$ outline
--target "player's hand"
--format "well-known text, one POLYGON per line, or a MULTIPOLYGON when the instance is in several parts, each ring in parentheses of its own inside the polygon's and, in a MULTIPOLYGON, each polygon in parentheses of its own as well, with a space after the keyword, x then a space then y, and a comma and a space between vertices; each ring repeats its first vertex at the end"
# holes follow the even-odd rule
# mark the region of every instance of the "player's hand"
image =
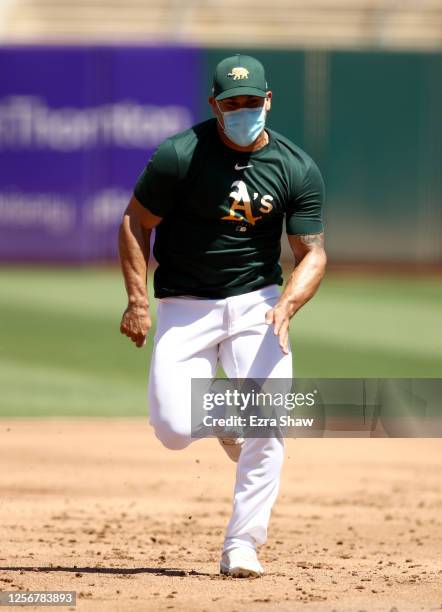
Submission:
POLYGON ((275 307, 266 312, 265 321, 268 325, 273 325, 275 336, 278 336, 279 340, 279 345, 283 353, 288 354, 289 352, 289 326, 291 315, 292 317, 291 309, 288 304, 279 302, 275 307))
POLYGON ((138 348, 145 346, 147 334, 152 324, 148 306, 141 306, 129 305, 124 312, 122 318, 120 326, 120 332, 130 338, 138 348))

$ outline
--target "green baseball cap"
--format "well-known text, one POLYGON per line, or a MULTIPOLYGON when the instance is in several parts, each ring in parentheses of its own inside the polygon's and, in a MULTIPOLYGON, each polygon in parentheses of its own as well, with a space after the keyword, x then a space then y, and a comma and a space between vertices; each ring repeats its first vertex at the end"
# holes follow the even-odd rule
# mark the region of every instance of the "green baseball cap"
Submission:
POLYGON ((239 54, 223 59, 216 67, 214 73, 212 94, 218 101, 227 98, 242 95, 252 95, 262 97, 266 97, 266 92, 268 88, 263 65, 256 59, 250 56, 239 54))

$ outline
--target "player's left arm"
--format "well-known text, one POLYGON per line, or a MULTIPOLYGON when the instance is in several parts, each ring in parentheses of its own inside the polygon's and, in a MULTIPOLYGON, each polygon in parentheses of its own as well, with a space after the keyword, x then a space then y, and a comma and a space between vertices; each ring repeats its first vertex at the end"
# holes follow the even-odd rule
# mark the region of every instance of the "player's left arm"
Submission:
POLYGON ((295 266, 275 307, 266 313, 266 322, 274 326, 274 334, 279 337, 279 345, 284 353, 288 354, 289 332, 290 320, 298 310, 314 296, 325 273, 327 259, 324 244, 324 232, 315 234, 295 235, 288 235, 288 239, 295 258, 295 266))
POLYGON ((281 349, 284 353, 288 353, 289 339, 289 325, 291 317, 307 302, 311 299, 317 290, 324 275, 327 261, 324 245, 324 239, 323 208, 325 200, 325 185, 319 169, 312 159, 306 159, 305 164, 305 170, 302 177, 292 174, 293 180, 289 183, 290 187, 288 199, 286 205, 286 227, 288 239, 295 258, 295 266, 276 306, 266 313, 266 321, 274 326, 274 333, 278 336, 281 349))

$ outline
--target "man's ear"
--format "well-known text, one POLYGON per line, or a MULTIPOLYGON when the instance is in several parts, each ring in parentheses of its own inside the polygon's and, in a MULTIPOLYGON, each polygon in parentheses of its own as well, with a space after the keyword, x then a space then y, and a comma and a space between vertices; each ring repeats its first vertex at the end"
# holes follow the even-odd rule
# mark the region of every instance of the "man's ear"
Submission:
POLYGON ((267 112, 270 111, 271 107, 272 96, 272 92, 270 91, 266 91, 267 97, 265 101, 265 109, 267 112))
POLYGON ((218 119, 218 121, 222 127, 224 126, 223 119, 218 106, 214 97, 213 96, 209 96, 208 101, 212 109, 212 112, 214 116, 218 119))
POLYGON ((218 116, 216 104, 215 99, 213 96, 209 96, 208 98, 208 102, 212 109, 212 113, 216 116, 218 116))

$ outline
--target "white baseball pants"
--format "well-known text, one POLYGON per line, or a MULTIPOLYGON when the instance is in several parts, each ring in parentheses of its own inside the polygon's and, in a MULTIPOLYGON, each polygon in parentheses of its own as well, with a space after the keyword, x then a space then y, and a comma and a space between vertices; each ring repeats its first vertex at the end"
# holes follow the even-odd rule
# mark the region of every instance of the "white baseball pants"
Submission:
MULTIPOLYGON (((292 356, 283 354, 272 327, 265 323, 265 313, 276 304, 280 294, 277 285, 271 285, 262 289, 223 299, 202 299, 187 297, 172 297, 159 300, 156 331, 149 380, 149 395, 150 422, 158 439, 169 449, 181 450, 194 441, 191 437, 191 378, 215 378, 218 359, 229 378, 292 378, 292 356)), ((283 438, 246 438, 237 466, 232 515, 225 534, 224 551, 239 545, 253 547, 265 543, 271 510, 277 496, 284 451, 283 438)))

